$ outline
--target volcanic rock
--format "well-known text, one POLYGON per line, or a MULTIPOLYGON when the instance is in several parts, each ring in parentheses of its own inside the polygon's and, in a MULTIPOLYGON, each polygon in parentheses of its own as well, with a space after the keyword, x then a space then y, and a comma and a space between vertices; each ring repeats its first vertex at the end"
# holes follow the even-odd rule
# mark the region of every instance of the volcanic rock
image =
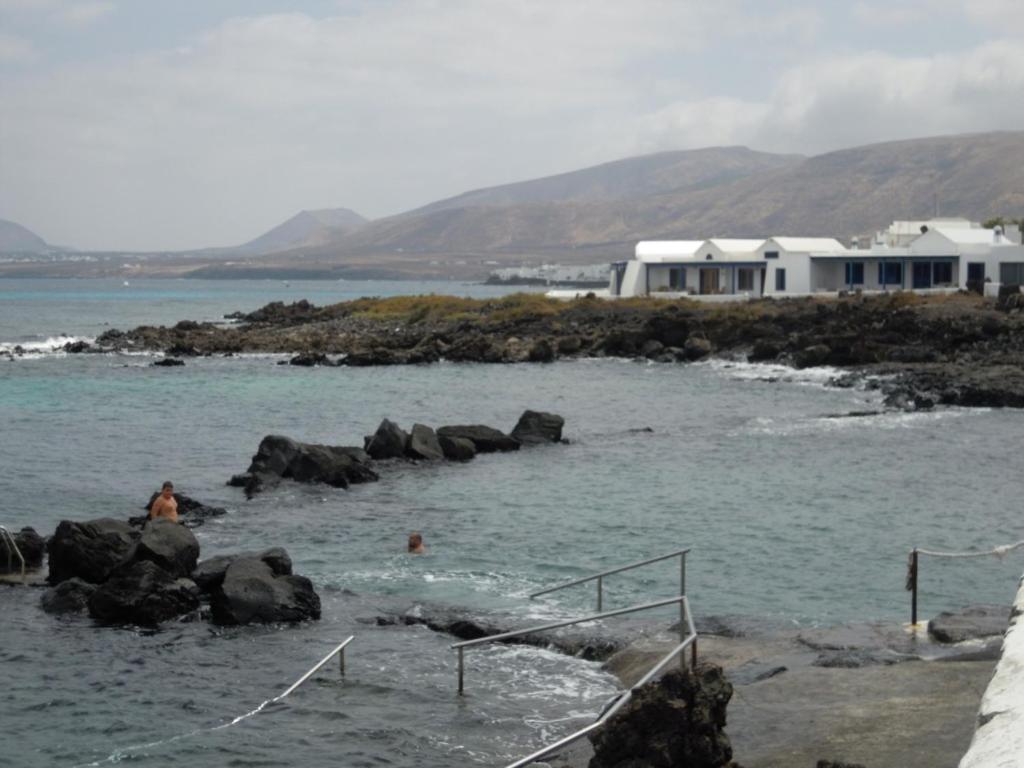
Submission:
POLYGON ((150 560, 135 562, 117 569, 105 583, 98 587, 88 599, 89 614, 98 620, 109 623, 151 626, 199 608, 198 589, 191 580, 175 577, 150 560))
POLYGON ((444 452, 433 429, 427 426, 418 423, 413 425, 412 429, 409 435, 406 455, 413 459, 428 460, 440 460, 444 458, 444 452))
POLYGON ((99 583, 105 581, 112 571, 128 557, 140 533, 128 523, 108 518, 81 522, 61 521, 47 546, 49 557, 49 583, 55 585, 67 579, 77 576, 90 583, 99 583))
POLYGON ((556 414, 527 410, 521 415, 510 436, 524 445, 529 445, 560 442, 562 438, 562 429, 564 425, 564 418, 556 414))
POLYGON ((292 575, 292 562, 284 548, 274 547, 258 553, 252 552, 247 552, 236 554, 215 556, 199 563, 191 574, 191 578, 204 593, 210 592, 222 584, 228 567, 237 559, 255 559, 264 562, 275 575, 292 575))
POLYGON ((136 561, 147 560, 153 562, 176 577, 187 577, 196 567, 200 548, 195 536, 186 526, 164 519, 154 519, 147 523, 137 544, 132 559, 136 561))
POLYGON ((380 424, 365 449, 372 458, 378 460, 400 458, 404 456, 409 438, 408 434, 396 424, 385 418, 380 424))
POLYGON ((167 357, 153 362, 151 365, 155 367, 177 367, 186 365, 184 361, 176 358, 167 357))
POLYGON ((213 622, 223 625, 239 625, 257 622, 293 622, 320 618, 320 600, 308 578, 295 575, 277 576, 264 561, 248 558, 238 558, 228 567, 221 585, 212 592, 211 603, 213 622))
MULTIPOLYGON (((31 527, 24 527, 18 532, 13 534, 14 541, 24 561, 25 569, 30 570, 35 569, 41 566, 46 546, 45 540, 31 527)), ((6 554, 6 547, 0 546, 0 569, 0 573, 19 573, 21 569, 21 562, 13 552, 9 559, 6 554), (11 565, 8 571, 8 561, 11 565)))
POLYGON ((1010 609, 1005 606, 991 605, 976 605, 963 608, 960 612, 942 612, 928 622, 928 632, 936 641, 944 643, 958 643, 966 640, 1001 635, 1007 630, 1010 617, 1010 609))
POLYGON ((230 481, 232 485, 244 484, 247 493, 251 495, 283 478, 289 478, 301 482, 320 482, 343 488, 350 484, 376 481, 379 477, 367 464, 365 452, 361 448, 300 443, 284 436, 270 435, 263 438, 247 472, 233 477, 230 481))
POLYGON ((683 347, 684 358, 689 361, 694 361, 702 359, 708 356, 712 353, 712 343, 706 338, 694 336, 690 336, 686 341, 683 347))
POLYGON ((457 437, 451 437, 444 435, 439 435, 438 440, 445 458, 454 461, 468 461, 474 458, 476 454, 476 448, 473 442, 469 439, 457 437))
MULTIPOLYGON (((208 519, 226 514, 227 510, 222 507, 215 507, 207 505, 186 495, 175 492, 173 496, 177 503, 178 516, 184 524, 191 528, 199 527, 208 519)), ((160 493, 154 491, 144 509, 148 511, 160 493)), ((148 515, 140 518, 131 518, 129 522, 138 523, 141 528, 148 519, 148 515)))
POLYGON ((732 757, 732 747, 724 729, 726 722, 726 707, 734 691, 721 668, 710 663, 701 663, 696 670, 673 668, 662 677, 637 689, 630 701, 602 727, 589 736, 595 751, 588 768, 668 768, 673 765, 691 768, 723 768, 729 765, 732 757))
POLYGON ((437 430, 437 436, 461 438, 470 440, 478 453, 500 452, 520 450, 520 442, 514 438, 496 429, 482 425, 458 425, 456 426, 444 426, 437 430))
POLYGON ((41 605, 44 611, 51 614, 74 613, 80 613, 87 611, 89 598, 96 589, 95 585, 88 583, 77 577, 72 577, 47 590, 41 597, 41 605))

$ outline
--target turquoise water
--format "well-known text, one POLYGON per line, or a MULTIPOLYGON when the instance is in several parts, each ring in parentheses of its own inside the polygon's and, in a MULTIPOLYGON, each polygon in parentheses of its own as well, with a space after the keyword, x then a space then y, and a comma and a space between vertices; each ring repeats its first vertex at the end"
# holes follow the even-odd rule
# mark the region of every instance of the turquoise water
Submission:
MULTIPOLYGON (((732 613, 818 625, 874 618, 906 620, 905 565, 909 548, 980 549, 1022 539, 1020 466, 1013 453, 1024 419, 1020 412, 954 409, 835 420, 829 415, 879 406, 873 393, 827 388, 828 370, 800 372, 723 362, 685 366, 593 359, 544 365, 440 365, 392 368, 306 369, 277 365, 274 357, 203 358, 176 369, 151 368, 145 356, 43 356, 0 363, 0 475, 1 523, 51 532, 61 518, 126 517, 167 477, 187 494, 228 507, 230 513, 197 530, 204 555, 275 545, 287 547, 299 572, 311 577, 324 598, 324 620, 295 628, 216 629, 202 624, 170 624, 156 633, 96 627, 86 618, 53 618, 38 610, 38 590, 0 589, 5 637, 0 658, 12 681, 0 711, 9 739, 27 746, 29 758, 10 765, 70 765, 128 757, 144 765, 464 766, 502 764, 585 722, 615 688, 595 665, 531 648, 493 648, 470 654, 467 699, 454 697, 455 671, 450 639, 420 627, 377 627, 371 619, 384 610, 428 601, 540 619, 592 609, 593 590, 582 587, 530 602, 529 591, 592 571, 691 545, 687 588, 697 615, 732 613), (308 441, 356 444, 386 415, 404 425, 485 422, 508 430, 527 407, 562 413, 570 444, 479 458, 466 465, 384 467, 381 482, 343 490, 287 484, 250 502, 224 482, 245 468, 262 435, 281 432, 308 441), (355 634, 345 684, 326 672, 288 700, 230 729, 206 731, 278 693, 347 634, 355 634), (423 530, 430 553, 417 559, 402 553, 408 531, 423 530)), ((922 614, 973 602, 1009 602, 1022 560, 922 561, 922 614)), ((672 596, 678 566, 664 563, 606 580, 606 607, 672 596)), ((68 316, 62 302, 41 290, 32 302, 42 334, 66 320, 71 335, 100 324, 131 325, 116 303, 93 302, 84 315, 68 316)), ((249 285, 218 284, 219 297, 201 299, 211 316, 264 303, 249 285)), ((5 300, 0 319, 17 314, 5 300)), ((165 322, 199 315, 186 309, 165 322)))

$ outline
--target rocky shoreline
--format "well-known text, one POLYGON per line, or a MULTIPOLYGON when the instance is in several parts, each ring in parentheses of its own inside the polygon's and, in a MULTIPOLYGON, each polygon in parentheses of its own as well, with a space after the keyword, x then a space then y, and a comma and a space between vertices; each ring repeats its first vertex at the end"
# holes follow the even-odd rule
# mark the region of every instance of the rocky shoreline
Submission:
POLYGON ((831 366, 847 371, 834 382, 841 387, 864 383, 883 391, 888 406, 914 410, 946 405, 1024 408, 1024 315, 1016 295, 991 300, 968 293, 934 296, 899 293, 875 296, 850 295, 832 299, 807 298, 710 305, 691 301, 647 299, 612 302, 589 298, 563 302, 528 293, 488 301, 439 296, 363 299, 322 307, 302 301, 289 305, 273 303, 253 312, 228 316, 231 323, 180 322, 172 327, 142 326, 129 331, 108 330, 93 345, 71 344, 67 352, 158 351, 175 358, 246 353, 293 354, 290 364, 308 366, 360 366, 426 364, 442 361, 490 363, 544 362, 587 357, 621 357, 664 363, 686 363, 717 356, 798 367, 831 366))

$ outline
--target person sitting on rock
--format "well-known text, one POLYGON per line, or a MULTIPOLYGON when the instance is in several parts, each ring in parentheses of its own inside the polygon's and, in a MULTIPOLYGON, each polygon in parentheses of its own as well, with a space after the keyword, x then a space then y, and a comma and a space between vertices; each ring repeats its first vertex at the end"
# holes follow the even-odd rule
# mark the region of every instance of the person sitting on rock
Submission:
POLYGON ((162 484, 161 494, 154 500, 149 512, 149 518, 152 520, 160 518, 168 519, 172 522, 178 522, 177 500, 174 497, 174 486, 169 480, 162 484))
POLYGON ((416 532, 409 534, 408 545, 408 552, 411 554, 424 554, 426 549, 423 543, 423 538, 421 534, 416 532))

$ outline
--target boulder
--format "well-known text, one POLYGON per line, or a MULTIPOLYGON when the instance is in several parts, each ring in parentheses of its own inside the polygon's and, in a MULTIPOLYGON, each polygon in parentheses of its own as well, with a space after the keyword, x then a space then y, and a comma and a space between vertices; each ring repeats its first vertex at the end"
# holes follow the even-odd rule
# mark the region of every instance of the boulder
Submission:
POLYGON ((687 338, 683 348, 683 353, 686 360, 690 361, 694 361, 702 359, 708 356, 712 353, 712 344, 708 339, 701 337, 691 336, 687 338))
POLYGON ((439 444, 446 459, 454 461, 468 461, 474 458, 476 454, 476 447, 472 441, 464 438, 454 437, 449 437, 441 434, 438 438, 439 444))
POLYGON ((77 577, 72 577, 47 590, 41 597, 41 605, 44 611, 51 614, 74 613, 79 613, 87 611, 89 598, 97 587, 77 577))
POLYGON ((179 367, 185 365, 185 361, 175 358, 168 357, 153 362, 151 365, 155 367, 179 367))
POLYGON ((521 442, 497 429, 482 425, 457 425, 455 426, 444 426, 437 430, 438 437, 462 438, 471 441, 474 445, 476 452, 480 453, 499 452, 519 450, 521 442))
POLYGON ((640 349, 640 355, 647 358, 657 358, 662 353, 665 348, 664 344, 656 339, 649 339, 644 342, 640 349))
POLYGON ((944 643, 958 643, 966 640, 1001 635, 1007 630, 1010 617, 1010 610, 1007 606, 987 605, 976 605, 963 608, 958 612, 942 612, 928 622, 928 632, 936 641, 944 643))
POLYGON ((91 347, 89 343, 84 341, 77 341, 73 342, 66 342, 62 349, 67 353, 72 354, 78 354, 91 351, 91 347))
MULTIPOLYGON (((172 494, 178 505, 178 511, 179 517, 186 526, 193 528, 198 527, 208 519, 226 514, 227 510, 222 507, 215 507, 207 505, 183 494, 176 493, 172 494)), ((154 491, 144 508, 147 512, 160 494, 154 491)), ((144 516, 140 522, 144 525, 149 516, 144 516)))
POLYGON ((408 434, 396 424, 385 418, 380 424, 366 447, 366 451, 372 458, 378 460, 404 457, 409 438, 408 434))
POLYGON ((413 425, 408 441, 406 455, 413 459, 426 460, 440 460, 444 458, 444 453, 434 429, 418 423, 413 425))
POLYGON ((195 610, 199 607, 199 590, 190 579, 178 578, 151 561, 145 560, 131 563, 116 570, 106 582, 98 587, 87 600, 90 616, 105 623, 151 626, 195 610))
POLYGON ((555 350, 551 342, 548 339, 542 338, 533 342, 527 354, 527 359, 531 362, 543 362, 541 363, 552 362, 555 358, 555 350))
POLYGON ((212 620, 219 625, 241 625, 257 622, 291 622, 320 618, 320 600, 308 578, 295 575, 277 576, 265 562, 252 558, 238 558, 227 567, 222 584, 211 593, 212 620))
POLYGON ((825 344, 813 344, 797 351, 793 354, 792 359, 793 365, 797 368, 804 368, 821 366, 825 365, 828 360, 832 350, 825 344))
POLYGON ((81 522, 61 521, 47 546, 49 557, 49 583, 54 585, 76 576, 90 583, 100 583, 106 580, 113 570, 129 556, 140 533, 126 522, 107 518, 81 522))
MULTIPOLYGON (((27 570, 37 569, 41 566, 46 547, 45 541, 32 527, 24 527, 18 532, 13 534, 13 538, 27 570)), ((0 544, 0 573, 19 573, 21 569, 21 561, 12 552, 8 559, 6 546, 0 544)))
POLYGON ((147 560, 153 562, 176 577, 186 577, 196 568, 199 552, 199 544, 194 534, 186 526, 164 519, 155 519, 147 523, 137 544, 132 559, 136 561, 147 560))
POLYGON ((318 366, 331 367, 335 367, 340 364, 331 360, 325 354, 319 353, 308 353, 306 354, 301 354, 291 358, 287 363, 293 366, 310 367, 318 366))
POLYGON ((667 768, 671 766, 686 766, 690 768, 722 768, 730 764, 732 756, 731 744, 723 729, 726 723, 726 707, 733 693, 732 685, 727 681, 721 667, 703 662, 695 670, 673 668, 661 677, 639 688, 628 703, 607 721, 606 725, 589 736, 595 751, 588 768, 667 768))
POLYGON ((284 436, 270 435, 263 439, 246 473, 232 477, 230 484, 243 486, 250 496, 284 477, 301 482, 319 482, 343 488, 351 484, 376 481, 378 476, 368 465, 369 458, 363 450, 356 447, 334 446, 300 443, 284 436))
POLYGON ((521 416, 511 433, 512 438, 524 445, 531 445, 560 442, 562 438, 562 429, 564 425, 564 418, 556 414, 527 410, 521 416))
POLYGON ((284 548, 276 547, 258 553, 252 552, 215 556, 199 563, 191 574, 192 579, 203 593, 210 592, 221 585, 228 567, 236 560, 242 558, 260 560, 269 566, 275 575, 292 575, 292 562, 284 548))

